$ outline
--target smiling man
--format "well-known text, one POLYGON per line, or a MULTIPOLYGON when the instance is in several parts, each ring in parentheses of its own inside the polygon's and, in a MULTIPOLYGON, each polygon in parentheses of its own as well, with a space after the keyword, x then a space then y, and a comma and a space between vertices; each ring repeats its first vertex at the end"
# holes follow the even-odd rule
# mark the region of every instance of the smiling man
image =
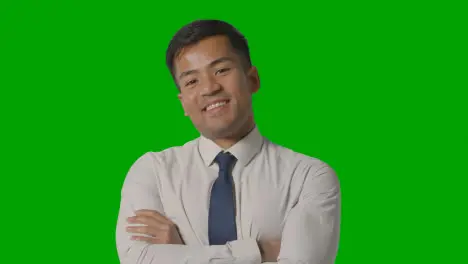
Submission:
POLYGON ((243 35, 228 23, 216 20, 199 20, 186 25, 176 33, 168 47, 166 63, 178 88, 180 102, 186 114, 200 133, 200 137, 181 145, 156 152, 149 152, 140 157, 130 168, 123 185, 116 234, 118 252, 121 263, 130 264, 166 264, 185 263, 202 264, 213 263, 234 264, 276 262, 282 264, 332 264, 335 260, 339 241, 341 201, 339 181, 333 169, 324 162, 316 158, 307 156, 271 142, 262 135, 254 120, 252 105, 252 95, 260 89, 259 73, 252 64, 247 43, 243 35))

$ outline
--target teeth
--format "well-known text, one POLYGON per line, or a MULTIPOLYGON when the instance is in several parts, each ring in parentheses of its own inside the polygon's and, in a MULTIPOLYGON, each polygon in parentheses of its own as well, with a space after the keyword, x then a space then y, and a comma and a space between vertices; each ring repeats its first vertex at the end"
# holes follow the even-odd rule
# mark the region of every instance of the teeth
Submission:
POLYGON ((225 101, 221 102, 219 102, 208 106, 206 109, 208 111, 221 106, 225 105, 227 102, 225 101))

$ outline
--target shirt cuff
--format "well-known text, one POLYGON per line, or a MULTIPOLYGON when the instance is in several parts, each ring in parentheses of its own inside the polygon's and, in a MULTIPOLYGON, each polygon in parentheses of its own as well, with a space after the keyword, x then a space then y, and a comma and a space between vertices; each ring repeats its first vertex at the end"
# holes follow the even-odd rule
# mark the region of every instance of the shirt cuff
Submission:
POLYGON ((245 239, 243 240, 237 240, 229 242, 228 244, 230 248, 232 255, 236 258, 236 262, 254 264, 261 263, 261 256, 260 251, 258 247, 257 241, 253 239, 245 239))

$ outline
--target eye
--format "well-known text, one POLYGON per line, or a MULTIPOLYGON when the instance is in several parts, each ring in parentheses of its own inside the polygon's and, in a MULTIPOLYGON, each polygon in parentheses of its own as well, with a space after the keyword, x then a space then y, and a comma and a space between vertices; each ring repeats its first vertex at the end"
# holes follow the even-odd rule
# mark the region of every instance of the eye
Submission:
POLYGON ((217 69, 216 74, 221 74, 229 72, 231 69, 229 68, 223 68, 218 70, 217 69))
POLYGON ((188 86, 196 84, 197 80, 195 79, 194 79, 187 81, 185 84, 185 86, 188 86))

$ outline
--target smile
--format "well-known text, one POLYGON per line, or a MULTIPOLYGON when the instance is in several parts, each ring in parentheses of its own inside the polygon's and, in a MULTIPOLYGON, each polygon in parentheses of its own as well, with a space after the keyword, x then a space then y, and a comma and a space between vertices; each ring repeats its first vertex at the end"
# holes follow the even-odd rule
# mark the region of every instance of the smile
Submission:
POLYGON ((229 103, 229 100, 224 100, 226 101, 221 101, 211 104, 206 107, 205 107, 204 111, 211 111, 222 107, 228 103, 229 103))

